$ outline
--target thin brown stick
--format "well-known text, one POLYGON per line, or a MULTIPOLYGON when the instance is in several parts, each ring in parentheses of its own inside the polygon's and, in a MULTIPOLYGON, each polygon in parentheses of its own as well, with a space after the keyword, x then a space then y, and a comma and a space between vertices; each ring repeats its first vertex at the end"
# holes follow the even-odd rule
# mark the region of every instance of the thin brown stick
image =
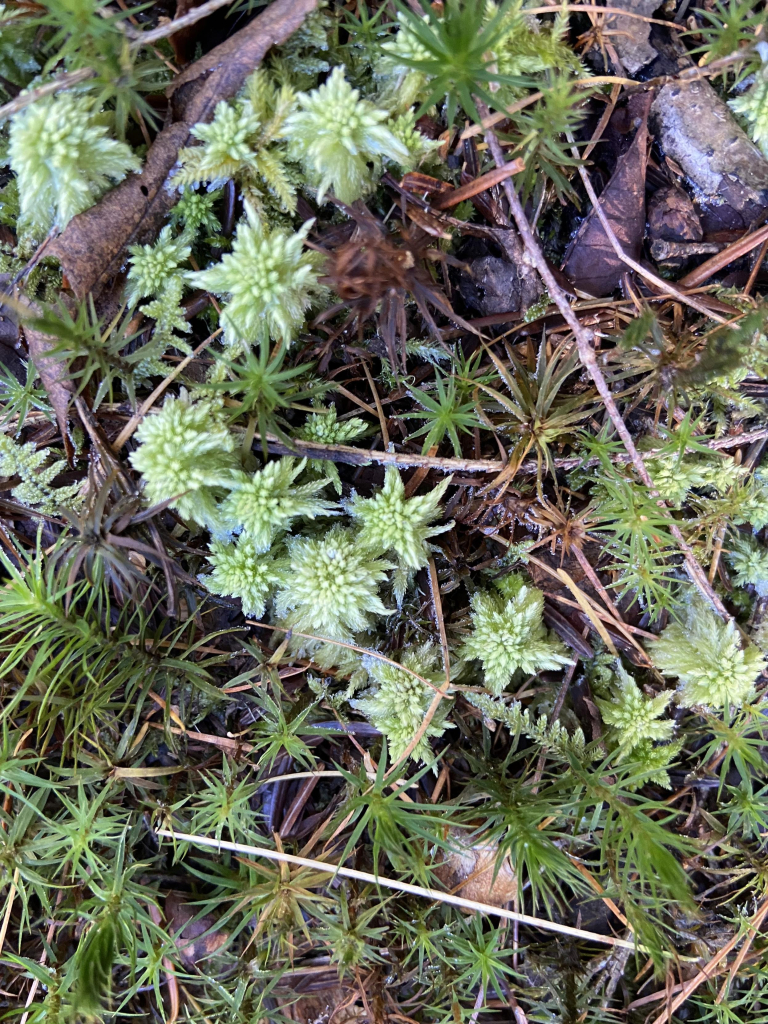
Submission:
POLYGON ((735 260, 745 255, 761 244, 768 243, 768 224, 734 242, 686 275, 678 283, 685 288, 697 287, 707 282, 710 278, 735 260))
POLYGON ((130 438, 138 427, 145 415, 176 377, 223 331, 221 327, 207 338, 188 356, 179 363, 173 370, 153 391, 127 423, 112 445, 113 450, 117 453, 130 438))
POLYGON ((95 76, 96 72, 91 68, 85 67, 69 73, 62 73, 37 88, 21 93, 16 97, 0 107, 0 123, 13 116, 27 106, 45 97, 73 87, 95 76))
POLYGON ((177 32, 194 24, 230 3, 234 0, 208 0, 204 4, 189 11, 180 17, 166 22, 151 30, 135 36, 131 45, 134 49, 145 45, 149 45, 173 35, 177 32))
MULTIPOLYGON (((308 458, 321 459, 357 466, 365 466, 371 463, 399 466, 403 468, 420 468, 448 473, 459 473, 463 472, 497 474, 504 468, 505 463, 499 460, 469 459, 363 449, 342 445, 326 445, 294 439, 294 449, 289 448, 272 435, 268 435, 267 449, 274 454, 296 454, 296 450, 308 458)), ((707 444, 712 451, 727 449, 768 437, 768 428, 760 428, 743 434, 714 439, 707 444)), ((556 457, 553 461, 557 469, 569 469, 598 465, 598 460, 585 460, 580 457, 556 457)), ((518 470, 519 474, 536 473, 539 467, 535 459, 523 461, 518 470)), ((650 449, 639 454, 642 460, 657 457, 659 449, 650 449)), ((628 454, 621 454, 615 458, 619 462, 633 461, 628 454)), ((256 434, 255 439, 260 441, 260 435, 256 434)))
POLYGON ((387 421, 383 409, 380 397, 368 365, 367 360, 363 360, 362 365, 366 377, 373 397, 382 436, 382 442, 386 450, 389 448, 390 441, 387 426, 387 421))
POLYGON ((762 244, 760 249, 756 257, 746 285, 745 286, 743 294, 748 296, 750 293, 768 251, 768 236, 762 244))
MULTIPOLYGON (((571 308, 568 298, 553 275, 540 246, 533 234, 515 190, 508 179, 503 184, 512 213, 525 246, 544 283, 566 322, 573 332, 580 358, 593 380, 615 429, 622 441, 639 478, 666 513, 669 520, 669 529, 684 555, 687 570, 692 580, 702 593, 724 619, 729 620, 730 616, 703 571, 664 502, 659 497, 644 463, 620 414, 613 395, 597 363, 592 332, 583 326, 571 308)), ((486 138, 496 165, 504 163, 504 154, 493 132, 486 132, 486 138)), ((487 107, 478 100, 478 108, 482 116, 487 113, 487 107)))
POLYGON ((523 159, 517 158, 501 168, 497 168, 486 173, 458 188, 440 194, 429 203, 434 209, 441 210, 450 208, 465 200, 475 196, 502 182, 507 178, 526 169, 523 159))
POLYGON ((634 942, 573 927, 556 922, 510 911, 504 908, 481 903, 452 894, 411 884, 407 882, 316 860, 301 857, 274 850, 163 829, 158 829, 156 834, 161 837, 219 850, 226 850, 295 865, 384 887, 435 901, 446 903, 485 915, 518 922, 528 926, 567 935, 580 940, 632 950, 638 949, 644 951, 644 947, 634 942))

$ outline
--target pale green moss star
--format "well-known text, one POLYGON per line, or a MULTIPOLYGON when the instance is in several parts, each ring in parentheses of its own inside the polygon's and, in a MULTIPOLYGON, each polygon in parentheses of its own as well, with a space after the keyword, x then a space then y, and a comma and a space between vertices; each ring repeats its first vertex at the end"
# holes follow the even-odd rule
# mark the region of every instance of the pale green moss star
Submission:
POLYGON ((286 558, 277 557, 273 552, 261 552, 249 537, 239 537, 235 543, 212 542, 207 560, 213 567, 212 573, 198 577, 211 593, 241 599, 244 615, 259 619, 264 615, 267 600, 284 580, 288 563, 286 558))
MULTIPOLYGON (((437 653, 429 643, 418 648, 402 651, 400 668, 373 656, 365 656, 363 661, 373 684, 359 699, 350 701, 351 706, 363 713, 387 739, 390 758, 394 763, 400 759, 423 723, 437 687, 444 681, 444 674, 436 668, 438 660, 437 653), (433 686, 429 685, 422 680, 427 679, 433 686)), ((442 702, 423 736, 410 754, 411 758, 425 763, 433 758, 428 740, 442 736, 446 729, 453 727, 444 723, 447 710, 446 702, 442 702)))
POLYGON ((349 512, 360 524, 359 542, 378 555, 393 551, 406 567, 415 570, 427 565, 431 548, 428 539, 453 528, 454 522, 431 526, 440 513, 440 503, 452 479, 450 476, 425 495, 405 499, 405 488, 399 472, 395 467, 387 466, 384 487, 372 498, 366 499, 356 495, 349 504, 349 512))
POLYGON ((644 695, 632 678, 618 662, 615 667, 614 685, 609 699, 595 698, 605 724, 611 727, 610 737, 617 745, 622 759, 645 741, 664 741, 671 737, 674 727, 674 722, 661 719, 673 695, 672 691, 664 691, 652 698, 644 695))
POLYGON ((685 707, 700 707, 721 710, 727 707, 738 708, 754 698, 754 684, 765 666, 765 659, 758 647, 751 645, 742 648, 734 621, 724 622, 700 600, 692 599, 686 610, 684 621, 670 623, 656 641, 649 644, 651 655, 658 669, 666 676, 678 679, 678 702, 685 707))
POLYGON ((108 188, 123 179, 128 172, 138 170, 141 164, 127 145, 109 137, 108 129, 94 109, 89 97, 64 92, 53 96, 43 97, 16 114, 11 123, 9 149, 10 164, 18 179, 21 223, 30 230, 44 233, 54 226, 62 230, 73 217, 92 206, 108 188))
POLYGON ((162 229, 154 244, 139 245, 129 247, 130 259, 130 268, 127 276, 126 295, 129 305, 133 306, 143 297, 157 298, 166 290, 173 279, 181 279, 182 274, 179 268, 189 257, 191 248, 183 237, 172 237, 170 225, 162 229))
POLYGON ((290 566, 286 583, 276 597, 276 613, 297 631, 350 642, 353 635, 369 628, 373 617, 390 614, 378 595, 378 585, 386 579, 385 571, 391 567, 388 563, 375 558, 357 542, 357 538, 349 531, 336 526, 323 538, 300 537, 289 542, 290 566))
POLYGON ((384 123, 389 112, 376 108, 371 102, 361 99, 359 92, 346 81, 343 67, 336 67, 323 85, 309 93, 299 93, 296 98, 301 109, 291 114, 286 122, 285 131, 289 144, 289 155, 301 163, 309 183, 318 189, 318 200, 322 202, 327 192, 332 189, 335 197, 345 203, 352 203, 371 189, 384 157, 404 165, 409 161, 409 150, 384 123))
POLYGON ((313 302, 326 293, 318 281, 319 256, 304 248, 304 240, 311 226, 310 221, 298 232, 292 233, 277 229, 271 230, 259 217, 253 208, 246 204, 246 218, 240 222, 231 253, 225 253, 220 262, 203 271, 188 274, 187 279, 193 285, 227 298, 221 317, 227 341, 232 344, 250 344, 269 339, 291 342, 303 323, 305 312, 313 302))
POLYGON ((524 583, 520 577, 505 577, 507 595, 480 591, 471 598, 472 633, 463 644, 462 655, 465 659, 479 659, 483 666, 485 685, 496 696, 500 696, 518 669, 530 675, 545 670, 555 670, 571 662, 561 642, 548 634, 543 621, 543 593, 536 588, 524 583))
POLYGON ((313 519, 317 516, 333 514, 338 508, 337 503, 318 497, 318 493, 326 486, 325 480, 316 480, 300 485, 294 482, 306 467, 306 461, 286 457, 268 463, 263 469, 253 474, 239 473, 231 484, 231 492, 221 506, 221 518, 232 532, 243 532, 255 546, 256 551, 267 551, 278 534, 287 531, 298 517, 313 519))
MULTIPOLYGON (((366 422, 356 416, 340 422, 337 418, 337 411, 334 405, 327 410, 311 413, 304 425, 293 434, 297 439, 329 445, 344 444, 362 435, 368 428, 366 422)), ((342 487, 337 466, 331 459, 314 459, 309 461, 308 466, 311 470, 324 476, 332 482, 337 494, 341 495, 342 487)))
POLYGON ((221 533, 218 501, 232 484, 239 463, 235 454, 235 440, 228 430, 221 416, 206 402, 192 404, 182 399, 168 398, 158 413, 146 416, 135 433, 140 445, 130 458, 133 467, 142 474, 145 491, 152 505, 172 499, 171 505, 185 518, 221 533))
POLYGON ((753 537, 737 534, 727 546, 728 550, 727 558, 733 570, 733 582, 738 586, 752 585, 760 598, 768 597, 768 549, 756 541, 753 537))

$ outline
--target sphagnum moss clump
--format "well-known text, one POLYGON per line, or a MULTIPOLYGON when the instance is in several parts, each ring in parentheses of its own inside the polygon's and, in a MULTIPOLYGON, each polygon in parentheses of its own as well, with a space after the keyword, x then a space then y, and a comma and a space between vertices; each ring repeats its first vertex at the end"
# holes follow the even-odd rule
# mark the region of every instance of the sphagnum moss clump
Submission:
POLYGON ((109 187, 140 167, 140 162, 128 145, 110 137, 108 128, 94 109, 92 100, 85 96, 79 97, 70 92, 41 99, 27 107, 14 117, 11 123, 8 152, 11 166, 17 177, 20 199, 20 222, 31 231, 44 234, 52 227, 63 229, 73 217, 92 206, 109 187))
POLYGON ((502 593, 489 591, 475 593, 471 601, 471 615, 472 629, 462 648, 463 657, 481 661, 485 684, 494 696, 500 696, 518 670, 531 674, 560 668, 571 660, 560 642, 549 635, 543 622, 544 597, 541 591, 527 584, 519 577, 507 577, 502 581, 503 589, 502 593))
POLYGON ((183 399, 169 398, 155 415, 146 416, 135 433, 140 444, 131 457, 132 466, 142 475, 147 497, 153 504, 170 501, 183 517, 217 532, 221 529, 217 498, 223 495, 232 484, 237 467, 234 438, 221 417, 206 403, 192 403, 183 399))
POLYGON ((282 339, 289 343, 294 340, 309 307, 324 295, 324 288, 319 282, 319 258, 303 246, 311 224, 307 223, 297 232, 293 233, 277 228, 271 230, 251 207, 246 207, 246 219, 240 221, 231 253, 225 253, 220 262, 205 270, 188 274, 187 278, 193 286, 200 287, 226 298, 221 317, 228 341, 237 347, 261 341, 282 339))

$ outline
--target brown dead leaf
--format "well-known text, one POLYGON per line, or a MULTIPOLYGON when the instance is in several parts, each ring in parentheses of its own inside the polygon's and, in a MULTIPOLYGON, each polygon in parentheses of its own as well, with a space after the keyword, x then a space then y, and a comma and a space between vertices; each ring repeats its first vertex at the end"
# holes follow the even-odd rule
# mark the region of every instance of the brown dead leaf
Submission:
MULTIPOLYGON (((600 202, 613 230, 625 253, 636 260, 640 259, 645 226, 645 182, 648 146, 647 118, 652 98, 648 93, 633 97, 633 115, 639 122, 633 143, 618 162, 614 172, 600 197, 600 202)), ((619 284, 626 267, 616 254, 599 220, 597 213, 593 208, 585 219, 566 254, 563 270, 576 287, 598 297, 609 295, 619 284)))
MULTIPOLYGON (((207 19, 203 19, 193 25, 181 29, 168 37, 168 41, 172 47, 176 63, 183 65, 189 62, 193 58, 197 41, 201 38, 202 34, 205 30, 205 23, 207 19)), ((179 19, 190 11, 200 6, 205 0, 177 0, 174 18, 179 19)))
POLYGON ((453 850, 445 855, 444 861, 436 868, 435 873, 447 890, 469 900, 501 907, 514 899, 518 891, 517 879, 509 858, 504 857, 494 879, 494 874, 499 847, 497 843, 484 842, 482 838, 473 837, 458 829, 450 829, 448 835, 453 844, 453 850))
POLYGON ((172 891, 165 898, 165 914, 169 932, 176 935, 176 945, 180 958, 185 965, 190 967, 216 953, 228 940, 228 932, 210 930, 216 926, 216 919, 209 914, 195 921, 196 908, 185 902, 184 894, 172 891))
POLYGON ((257 68, 270 47, 286 41, 316 6, 318 0, 276 0, 266 10, 238 32, 177 76, 167 90, 174 121, 160 132, 148 152, 142 173, 131 175, 93 207, 73 219, 51 247, 50 254, 58 258, 75 295, 82 300, 89 292, 95 295, 120 271, 128 245, 145 243, 153 239, 177 198, 168 184, 180 148, 191 143, 190 129, 197 123, 210 121, 217 103, 236 94, 249 74, 257 68))

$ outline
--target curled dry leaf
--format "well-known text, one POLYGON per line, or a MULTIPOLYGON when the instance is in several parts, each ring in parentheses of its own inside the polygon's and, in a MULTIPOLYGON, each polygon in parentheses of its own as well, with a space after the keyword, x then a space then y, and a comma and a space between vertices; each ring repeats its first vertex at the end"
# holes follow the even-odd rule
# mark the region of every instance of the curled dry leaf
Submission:
MULTIPOLYGON (((630 101, 635 100, 631 114, 639 121, 635 137, 630 147, 620 159, 600 198, 601 205, 625 254, 636 260, 640 258, 645 226, 645 183, 648 143, 647 120, 651 97, 642 93, 630 101)), ((578 288, 598 297, 607 296, 617 287, 626 268, 615 252, 597 215, 597 211, 593 209, 582 224, 566 255, 562 269, 578 288)))
POLYGON ((165 913, 170 933, 177 935, 176 943, 180 958, 185 965, 191 967, 198 962, 203 961, 215 954, 228 940, 228 933, 214 930, 216 923, 215 918, 210 914, 195 920, 196 912, 195 907, 187 903, 182 893, 170 892, 165 899, 165 913))

